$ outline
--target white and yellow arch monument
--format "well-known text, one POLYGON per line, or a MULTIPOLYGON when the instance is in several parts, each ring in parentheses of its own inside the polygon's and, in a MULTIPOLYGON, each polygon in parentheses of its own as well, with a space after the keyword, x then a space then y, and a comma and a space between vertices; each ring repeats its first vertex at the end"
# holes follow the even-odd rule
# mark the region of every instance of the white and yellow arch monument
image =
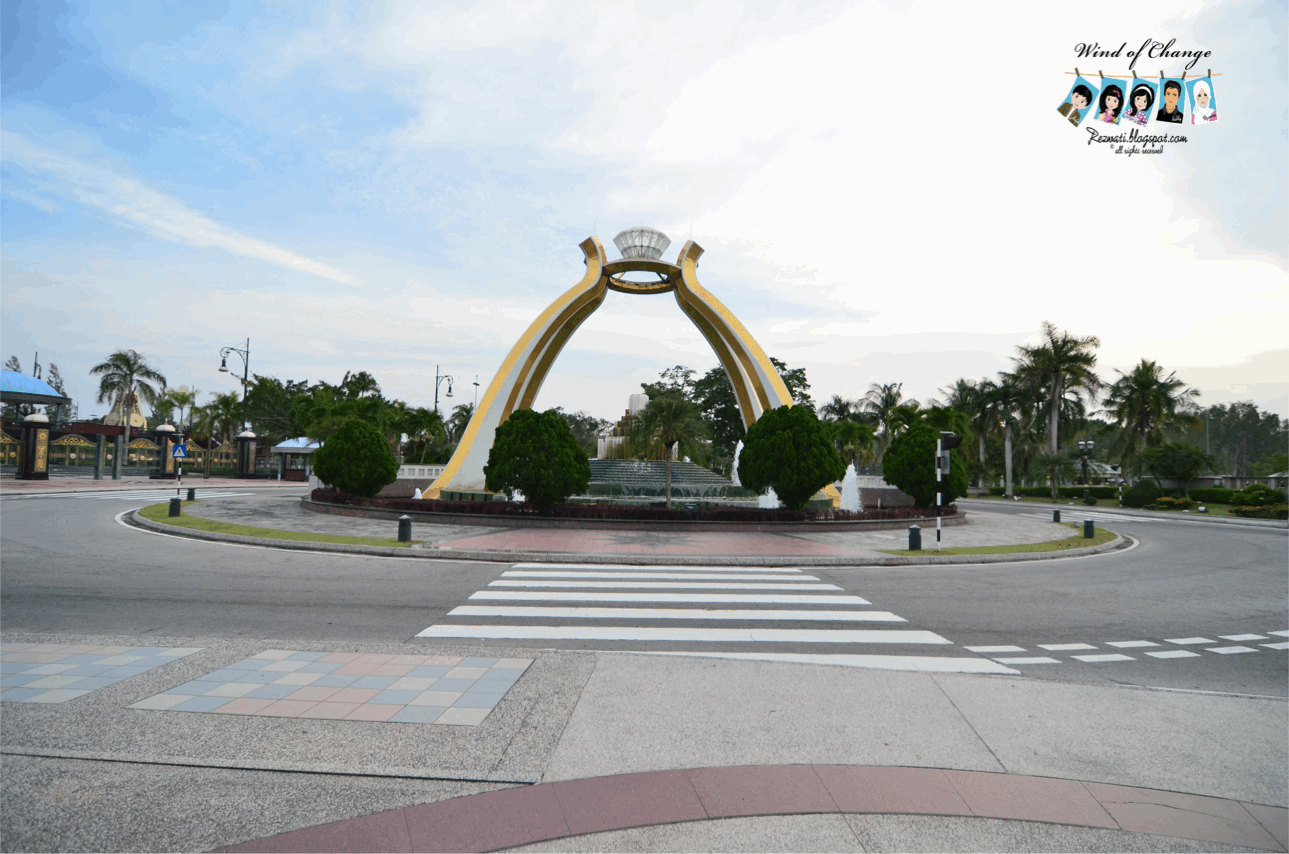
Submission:
MULTIPOLYGON (((647 295, 673 292, 680 307, 703 334, 730 377, 745 427, 750 427, 766 410, 793 404, 789 392, 767 356, 740 321, 696 279, 696 266, 704 250, 692 240, 685 242, 675 265, 660 259, 670 240, 664 233, 639 226, 619 233, 614 240, 623 256, 612 263, 606 259, 604 247, 596 236, 589 237, 581 243, 587 269, 583 280, 559 297, 535 320, 511 350, 488 387, 446 468, 424 493, 425 498, 437 498, 443 490, 485 491, 484 469, 497 427, 517 409, 530 409, 549 370, 571 335, 603 302, 609 289, 624 293, 647 295), (625 273, 642 272, 658 275, 657 282, 627 281, 625 273)), ((841 499, 832 485, 823 490, 837 505, 841 499)))

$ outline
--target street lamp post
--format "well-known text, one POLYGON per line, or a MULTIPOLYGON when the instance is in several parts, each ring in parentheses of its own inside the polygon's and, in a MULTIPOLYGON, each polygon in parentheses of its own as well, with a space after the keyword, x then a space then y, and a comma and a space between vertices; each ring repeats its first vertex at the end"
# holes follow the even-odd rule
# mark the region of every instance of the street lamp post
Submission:
POLYGON ((1083 494, 1083 503, 1086 505, 1092 505, 1088 470, 1089 460, 1094 447, 1094 442, 1091 440, 1080 440, 1078 443, 1079 452, 1082 468, 1082 478, 1084 487, 1083 494))
POLYGON ((434 402, 436 416, 438 414, 439 400, 439 389, 442 382, 447 381, 449 387, 444 397, 449 398, 453 397, 452 390, 453 376, 439 374, 439 366, 436 366, 435 404, 434 402))
POLYGON ((247 393, 249 385, 249 339, 247 339, 245 350, 231 347, 225 347, 220 350, 221 361, 220 372, 229 373, 226 363, 227 356, 231 353, 236 353, 242 358, 244 365, 244 371, 242 381, 243 388, 242 427, 244 431, 247 427, 247 393))

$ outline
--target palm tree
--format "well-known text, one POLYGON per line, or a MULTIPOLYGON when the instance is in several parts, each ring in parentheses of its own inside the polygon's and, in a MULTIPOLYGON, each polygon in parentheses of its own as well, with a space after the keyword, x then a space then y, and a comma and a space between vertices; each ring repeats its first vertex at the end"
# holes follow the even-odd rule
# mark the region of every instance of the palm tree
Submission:
POLYGON ((1164 441, 1164 429, 1175 424, 1198 425, 1199 419, 1188 411, 1193 405, 1191 400, 1199 395, 1199 391, 1188 387, 1172 373, 1164 377, 1162 368, 1155 362, 1144 359, 1128 374, 1118 371, 1120 377, 1110 388, 1101 411, 1112 416, 1116 425, 1122 432, 1121 468, 1127 472, 1129 462, 1138 451, 1159 445, 1164 441))
POLYGON ((641 427, 644 434, 650 436, 665 449, 666 472, 665 491, 667 508, 671 507, 671 474, 673 450, 677 445, 692 446, 707 434, 707 425, 698 406, 680 395, 673 393, 651 399, 641 414, 641 427))
POLYGON ((858 470, 860 458, 871 448, 876 439, 876 432, 873 426, 849 420, 838 420, 832 424, 834 435, 834 440, 842 456, 858 470))
POLYGON ((130 413, 136 400, 141 400, 154 408, 166 383, 165 377, 150 367, 143 356, 132 349, 115 351, 103 362, 90 369, 90 374, 100 376, 100 384, 97 397, 97 403, 104 403, 110 400, 121 402, 125 409, 124 426, 124 440, 127 448, 130 440, 130 413))
POLYGON ((469 423, 473 416, 475 407, 473 403, 465 403, 454 407, 447 423, 448 436, 449 440, 455 443, 460 442, 469 423))
POLYGON ((850 400, 834 393, 831 399, 820 407, 819 412, 821 419, 838 422, 845 421, 857 421, 861 413, 861 407, 859 401, 850 400))
POLYGON ((421 441, 421 451, 420 464, 424 464, 430 441, 434 438, 445 438, 445 429, 441 416, 435 411, 422 407, 418 407, 408 411, 405 416, 402 429, 408 433, 410 437, 421 441))
POLYGON ((1043 452, 1035 458, 1034 463, 1040 473, 1048 477, 1051 485, 1051 499, 1055 502, 1059 496, 1058 489, 1061 482, 1071 479, 1076 475, 1076 469, 1074 461, 1067 454, 1043 452))
MULTIPOLYGON (((983 378, 978 382, 960 377, 950 389, 939 389, 946 397, 945 405, 966 414, 970 420, 978 441, 978 455, 980 476, 982 479, 986 464, 986 435, 993 420, 992 399, 995 384, 987 378, 983 378)), ((982 485, 978 478, 977 485, 982 485)))
POLYGON ((1055 455, 1058 451, 1062 402, 1068 390, 1077 398, 1085 394, 1091 398, 1103 384, 1093 371, 1096 364, 1094 349, 1099 346, 1099 339, 1093 335, 1077 339, 1065 332, 1058 332, 1053 324, 1044 320, 1042 327, 1044 342, 1034 346, 1018 345, 1017 375, 1035 380, 1044 389, 1048 411, 1047 434, 1047 452, 1055 455))
POLYGON ((206 406, 197 408, 194 414, 194 428, 213 438, 223 441, 231 441, 237 431, 237 427, 241 422, 241 403, 235 391, 223 393, 212 393, 212 399, 206 406))
POLYGON ((874 416, 881 429, 881 444, 879 458, 883 456, 892 439, 892 419, 901 403, 916 406, 918 402, 912 399, 902 402, 902 383, 880 384, 873 383, 861 402, 863 411, 874 416))
POLYGON ((176 389, 171 389, 166 392, 166 396, 170 403, 179 410, 179 418, 177 426, 182 431, 184 427, 184 413, 187 409, 191 416, 191 408, 195 405, 199 390, 182 386, 176 389))
POLYGON ((1013 428, 1027 411, 1031 411, 1031 400, 1024 382, 1012 374, 1000 372, 998 382, 990 384, 991 388, 987 392, 988 397, 986 407, 992 421, 1000 425, 1002 429, 1004 448, 1004 468, 1005 494, 1008 499, 1014 496, 1013 460, 1014 446, 1014 437, 1013 428))

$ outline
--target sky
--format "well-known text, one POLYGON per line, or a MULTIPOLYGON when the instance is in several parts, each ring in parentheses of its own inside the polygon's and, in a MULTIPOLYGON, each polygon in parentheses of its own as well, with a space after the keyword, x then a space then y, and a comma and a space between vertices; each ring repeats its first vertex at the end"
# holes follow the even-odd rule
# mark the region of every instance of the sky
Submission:
MULTIPOLYGON (((1289 417, 1289 110, 1286 106, 1286 4, 1260 2, 1040 5, 932 2, 369 3, 15 0, 2 5, 3 73, 0 125, 0 355, 57 364, 82 417, 104 414, 89 369, 116 349, 135 348, 174 385, 210 393, 238 390, 232 375, 218 373, 220 347, 247 348, 253 373, 336 384, 348 370, 372 372, 388 397, 433 406, 436 372, 452 376, 453 404, 474 400, 533 318, 582 277, 581 241, 594 233, 615 258, 614 234, 645 224, 670 235, 670 261, 691 237, 705 249, 698 279, 737 315, 768 354, 807 370, 815 400, 861 397, 871 384, 900 382, 907 397, 930 399, 961 377, 977 379, 1011 368, 1017 345, 1037 343, 1042 322, 1099 339, 1098 374, 1109 382, 1148 358, 1201 391, 1201 405, 1248 400, 1289 417), (1127 53, 1150 40, 1207 53, 1187 75, 1212 72, 1219 122, 1168 129, 1187 137, 1155 154, 1119 154, 1055 112, 1079 69, 1085 77, 1129 73, 1127 53), (1120 57, 1078 57, 1078 43, 1125 49, 1120 57)), ((641 384, 679 363, 705 373, 717 358, 671 297, 611 294, 567 344, 534 404, 617 419, 641 384)), ((1190 57, 1142 57, 1133 69, 1143 76, 1181 75, 1190 57)))

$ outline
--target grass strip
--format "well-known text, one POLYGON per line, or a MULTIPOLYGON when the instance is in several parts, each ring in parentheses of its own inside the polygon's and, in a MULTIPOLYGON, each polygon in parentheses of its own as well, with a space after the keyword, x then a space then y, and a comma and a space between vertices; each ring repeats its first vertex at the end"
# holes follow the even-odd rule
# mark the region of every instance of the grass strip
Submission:
MULTIPOLYGON (((1086 539, 1081 536, 1082 525, 1059 523, 1080 532, 1080 536, 1059 540, 1040 543, 998 546, 944 548, 938 551, 934 549, 908 550, 878 550, 888 554, 902 556, 970 555, 1034 553, 1057 552, 1089 547, 1111 542, 1117 535, 1113 532, 1099 527, 1094 529, 1094 538, 1086 539)), ((924 540, 928 533, 934 536, 933 529, 923 529, 924 540)))
MULTIPOLYGON (((413 544, 390 539, 337 535, 279 530, 239 525, 188 516, 168 517, 169 503, 146 506, 139 510, 140 515, 152 521, 189 529, 266 539, 404 548, 413 544)), ((180 502, 182 507, 200 502, 180 502)))

